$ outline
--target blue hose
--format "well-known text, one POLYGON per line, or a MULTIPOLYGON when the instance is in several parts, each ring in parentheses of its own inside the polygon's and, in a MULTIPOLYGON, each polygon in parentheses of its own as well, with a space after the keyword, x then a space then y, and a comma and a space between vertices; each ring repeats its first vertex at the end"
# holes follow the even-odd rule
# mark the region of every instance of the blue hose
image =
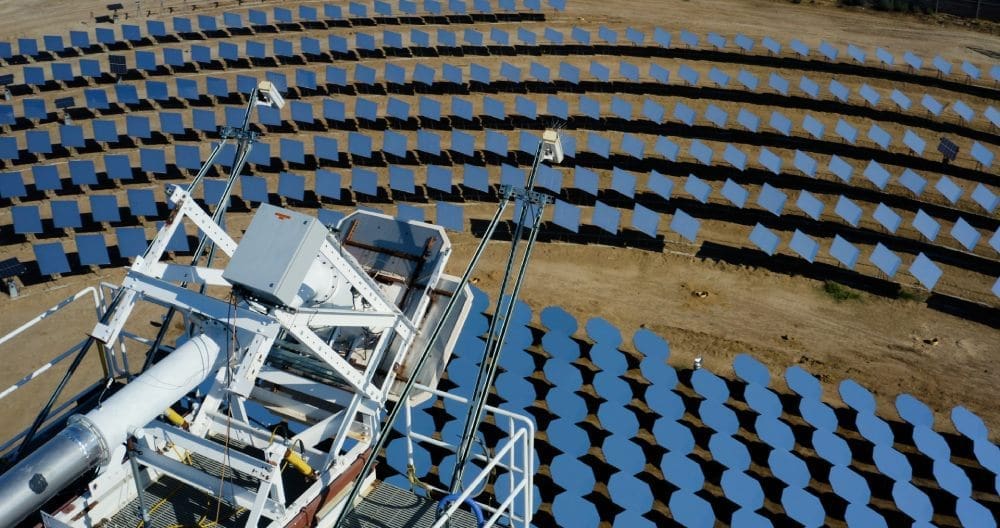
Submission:
MULTIPOLYGON (((478 504, 473 501, 471 497, 467 497, 463 502, 469 506, 476 519, 478 528, 482 528, 485 524, 485 520, 481 509, 478 504)), ((439 517, 443 513, 447 506, 459 498, 460 494, 458 492, 444 497, 439 501, 437 508, 437 516, 439 517)))

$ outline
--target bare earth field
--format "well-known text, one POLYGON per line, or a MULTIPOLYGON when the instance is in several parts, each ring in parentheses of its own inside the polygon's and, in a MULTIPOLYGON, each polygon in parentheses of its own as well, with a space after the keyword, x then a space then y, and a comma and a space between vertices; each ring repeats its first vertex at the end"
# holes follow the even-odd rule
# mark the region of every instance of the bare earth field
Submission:
MULTIPOLYGON (((851 377, 872 390, 879 398, 879 415, 896 417, 892 401, 901 393, 915 394, 938 412, 936 428, 952 430, 948 411, 961 404, 985 419, 995 442, 1000 435, 1000 416, 997 361, 1000 354, 1000 330, 935 311, 920 302, 888 299, 863 293, 858 300, 838 302, 823 293, 821 281, 691 256, 698 248, 672 242, 663 253, 616 247, 548 242, 538 246, 522 296, 537 313, 547 305, 561 305, 582 323, 591 317, 603 317, 620 328, 626 336, 643 325, 665 337, 671 343, 671 363, 687 368, 698 355, 712 371, 729 378, 733 356, 747 351, 768 365, 774 376, 794 363, 823 378, 828 402, 837 406, 836 383, 851 377), (696 289, 709 292, 707 299, 691 296, 696 289), (926 343, 937 337, 937 346, 926 343)), ((898 53, 910 49, 924 56, 988 63, 987 58, 967 49, 972 46, 1000 51, 1000 38, 948 24, 930 25, 923 19, 839 9, 832 6, 753 0, 644 0, 625 2, 570 0, 567 13, 549 18, 552 23, 635 27, 648 32, 655 26, 703 34, 712 31, 731 36, 741 32, 757 38, 769 35, 784 41, 796 36, 813 43, 826 40, 843 48, 850 42, 872 50, 878 45, 898 53)), ((90 13, 103 14, 105 1, 0 0, 0 32, 5 40, 93 27, 90 13)), ((0 385, 5 387, 82 337, 93 321, 93 313, 79 308, 44 326, 44 340, 19 340, 1 348, 0 385)), ((105 280, 118 282, 121 270, 101 270, 96 273, 70 276, 29 288, 18 301, 0 297, 0 333, 4 333, 81 288, 105 280)), ((3 402, 1 437, 21 429, 49 390, 41 385, 3 402)), ((502 242, 495 242, 479 269, 477 286, 492 294, 500 278, 502 242)), ((453 234, 452 273, 460 273, 478 241, 471 233, 453 234)), ((723 241, 747 235, 722 222, 704 222, 699 239, 723 241)), ((235 2, 222 2, 208 11, 209 3, 166 1, 179 14, 213 13, 236 8, 235 2)), ((982 277, 953 279, 956 291, 983 290, 982 277)), ((30 244, 2 246, 0 257, 30 257, 30 244)), ((480 204, 467 208, 466 218, 488 218, 492 205, 480 204)), ((248 215, 240 215, 229 225, 235 236, 248 221, 248 215)), ((148 2, 154 18, 167 19, 158 2, 148 2)), ((280 2, 244 2, 242 8, 276 5, 280 2)), ((59 369, 52 370, 39 385, 53 384, 59 369)), ((83 368, 94 377, 100 370, 94 361, 83 368)), ((135 17, 135 5, 129 1, 130 23, 135 17)), ((990 102, 971 99, 981 109, 990 102)), ((783 380, 775 379, 773 387, 783 389, 783 380)))

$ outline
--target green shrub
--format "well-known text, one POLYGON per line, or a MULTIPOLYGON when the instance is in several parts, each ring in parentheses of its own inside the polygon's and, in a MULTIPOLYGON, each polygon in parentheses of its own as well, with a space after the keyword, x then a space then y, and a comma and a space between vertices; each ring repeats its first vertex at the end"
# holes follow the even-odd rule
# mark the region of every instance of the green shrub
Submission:
POLYGON ((826 293, 838 302, 843 301, 860 299, 860 293, 850 289, 843 285, 833 281, 824 281, 823 290, 826 293))

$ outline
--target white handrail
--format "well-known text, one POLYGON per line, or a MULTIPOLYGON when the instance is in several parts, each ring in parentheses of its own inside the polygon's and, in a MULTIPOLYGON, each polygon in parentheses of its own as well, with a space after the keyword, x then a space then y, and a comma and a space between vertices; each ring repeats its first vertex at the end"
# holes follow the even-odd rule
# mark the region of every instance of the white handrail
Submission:
MULTIPOLYGON (((67 298, 0 338, 0 346, 9 341, 78 300, 90 293, 93 297, 96 310, 100 316, 101 300, 97 290, 92 286, 81 290, 74 295, 67 298)), ((81 341, 66 351, 57 356, 0 393, 0 401, 42 374, 80 349, 85 341, 81 341)))
MULTIPOLYGON (((471 497, 472 491, 476 489, 482 482, 493 468, 498 464, 502 456, 506 454, 509 450, 514 449, 516 440, 525 434, 525 429, 519 429, 512 438, 490 461, 480 472, 472 482, 460 496, 456 498, 440 518, 433 524, 431 528, 441 528, 458 509, 464 501, 471 497)), ((502 510, 502 506, 493 517, 498 517, 502 510)), ((508 500, 504 504, 512 501, 508 500)))
MULTIPOLYGON (((507 418, 509 441, 489 459, 484 455, 474 455, 474 459, 488 462, 460 496, 454 500, 450 506, 431 528, 439 528, 454 514, 464 501, 468 500, 493 469, 500 465, 510 473, 509 495, 499 506, 495 507, 479 503, 475 504, 492 514, 483 526, 493 526, 504 514, 513 522, 523 523, 525 527, 529 526, 533 505, 533 449, 535 428, 533 422, 525 416, 487 405, 487 412, 507 418), (524 516, 517 515, 513 506, 515 499, 523 493, 524 516), (515 453, 516 449, 523 449, 524 463, 522 468, 517 466, 515 453), (500 463, 509 453, 509 461, 505 464, 500 463), (518 473, 522 477, 515 484, 515 477, 518 473), (523 427, 515 427, 518 423, 523 427)), ((412 465, 412 443, 414 439, 451 450, 456 450, 451 444, 412 431, 411 412, 412 405, 408 400, 406 404, 407 458, 412 465)), ((415 389, 427 391, 442 398, 454 400, 461 403, 469 403, 467 398, 443 392, 416 383, 415 389)), ((428 486, 433 489, 446 492, 433 486, 428 486)))
POLYGON ((0 393, 0 401, 4 398, 50 369, 57 364, 82 348, 85 341, 81 341, 66 351, 21 379, 0 393))
POLYGON ((100 300, 96 289, 92 285, 80 291, 74 295, 65 299, 7 334, 0 339, 0 346, 41 321, 51 316, 63 308, 81 298, 87 293, 91 293, 94 299, 96 308, 100 309, 100 300))

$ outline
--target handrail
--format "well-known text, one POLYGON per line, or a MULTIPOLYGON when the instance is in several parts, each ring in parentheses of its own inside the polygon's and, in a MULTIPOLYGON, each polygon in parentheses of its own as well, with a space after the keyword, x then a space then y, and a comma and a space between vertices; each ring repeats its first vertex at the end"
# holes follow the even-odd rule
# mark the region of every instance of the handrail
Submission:
MULTIPOLYGON (((95 308, 100 316, 101 301, 99 293, 95 287, 90 286, 81 290, 75 294, 61 301, 47 310, 0 338, 0 346, 9 341, 78 300, 85 297, 87 293, 91 294, 95 303, 95 308)), ((83 340, 57 356, 0 393, 0 400, 8 396, 68 357, 73 353, 81 349, 85 341, 83 340)))
POLYGON ((95 287, 90 286, 81 290, 76 294, 61 301, 47 310, 0 338, 0 345, 2 345, 36 324, 49 317, 70 304, 80 299, 88 292, 92 294, 95 302, 95 308, 99 310, 101 305, 99 295, 95 287))
POLYGON ((82 348, 85 340, 81 341, 66 351, 13 384, 2 392, 0 392, 0 400, 6 397, 53 367, 68 357, 82 348))
MULTIPOLYGON (((532 502, 533 477, 534 470, 532 466, 534 461, 533 450, 535 431, 534 423, 525 416, 487 405, 486 410, 495 415, 507 418, 509 441, 490 457, 483 455, 473 455, 473 459, 486 462, 485 466, 462 493, 454 495, 452 505, 444 511, 432 528, 441 528, 464 502, 472 502, 483 510, 490 512, 490 516, 481 526, 487 527, 492 526, 504 515, 508 517, 512 527, 514 522, 523 523, 527 528, 533 507, 532 502), (510 473, 509 495, 499 506, 495 507, 475 502, 473 498, 474 492, 498 465, 510 473), (514 511, 513 502, 523 493, 523 515, 519 515, 514 511), (523 464, 515 465, 515 450, 523 450, 523 464), (523 477, 515 484, 514 476, 519 474, 523 477), (509 453, 509 462, 505 464, 501 462, 509 453)), ((426 442, 455 452, 458 447, 411 430, 412 421, 411 414, 412 405, 408 399, 405 405, 407 448, 407 455, 412 465, 412 444, 414 440, 426 442)), ((434 395, 462 403, 470 403, 468 398, 447 393, 419 384, 414 385, 417 390, 426 391, 434 395)), ((430 485, 430 488, 447 493, 447 491, 430 485)))

